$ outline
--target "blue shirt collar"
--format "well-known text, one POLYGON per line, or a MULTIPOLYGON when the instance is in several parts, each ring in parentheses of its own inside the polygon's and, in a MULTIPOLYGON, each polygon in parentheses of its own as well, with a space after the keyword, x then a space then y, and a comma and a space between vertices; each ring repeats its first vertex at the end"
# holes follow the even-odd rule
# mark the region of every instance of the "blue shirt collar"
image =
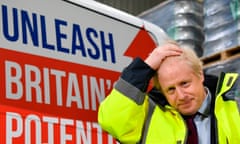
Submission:
POLYGON ((210 113, 211 98, 212 97, 210 92, 208 88, 206 87, 205 86, 205 90, 207 94, 204 100, 202 105, 198 111, 198 112, 204 116, 208 116, 210 113))

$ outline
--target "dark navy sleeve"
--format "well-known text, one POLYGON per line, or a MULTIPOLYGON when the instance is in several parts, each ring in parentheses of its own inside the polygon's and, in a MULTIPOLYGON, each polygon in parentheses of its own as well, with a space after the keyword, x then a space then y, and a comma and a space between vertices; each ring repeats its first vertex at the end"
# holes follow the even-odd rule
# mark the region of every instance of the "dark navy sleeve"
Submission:
POLYGON ((121 78, 139 89, 144 92, 146 91, 150 80, 154 75, 156 71, 154 70, 141 59, 139 58, 135 58, 131 64, 126 67, 123 71, 121 75, 121 78))

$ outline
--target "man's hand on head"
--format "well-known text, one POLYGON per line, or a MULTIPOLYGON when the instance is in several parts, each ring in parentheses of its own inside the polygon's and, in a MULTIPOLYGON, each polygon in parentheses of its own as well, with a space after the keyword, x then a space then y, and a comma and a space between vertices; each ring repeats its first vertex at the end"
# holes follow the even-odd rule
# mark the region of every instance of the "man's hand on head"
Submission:
POLYGON ((165 44, 164 44, 160 46, 159 46, 153 50, 145 60, 145 63, 149 65, 152 69, 157 70, 160 66, 162 62, 163 62, 165 58, 172 56, 176 56, 181 55, 182 51, 180 47, 176 44, 172 43, 167 43, 165 44))

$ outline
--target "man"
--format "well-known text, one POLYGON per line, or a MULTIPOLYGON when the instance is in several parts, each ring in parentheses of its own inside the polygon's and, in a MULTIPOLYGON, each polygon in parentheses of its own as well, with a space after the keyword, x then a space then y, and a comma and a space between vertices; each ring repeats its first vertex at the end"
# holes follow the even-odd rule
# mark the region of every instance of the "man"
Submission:
POLYGON ((240 143, 240 116, 236 101, 232 98, 228 98, 225 94, 232 89, 236 79, 236 75, 231 75, 231 78, 226 77, 224 81, 223 89, 218 89, 217 97, 215 93, 217 82, 217 78, 210 76, 205 76, 202 69, 202 64, 200 60, 191 49, 181 48, 175 43, 171 42, 167 42, 153 50, 151 54, 144 60, 137 58, 127 67, 123 71, 113 90, 99 106, 98 120, 101 127, 117 139, 120 143, 133 144, 137 143, 152 144, 183 144, 187 143, 196 144, 228 144, 226 143, 235 144, 240 143), (152 90, 148 91, 148 87, 153 77, 154 85, 155 86, 152 90), (193 119, 193 123, 188 125, 188 121, 193 119))

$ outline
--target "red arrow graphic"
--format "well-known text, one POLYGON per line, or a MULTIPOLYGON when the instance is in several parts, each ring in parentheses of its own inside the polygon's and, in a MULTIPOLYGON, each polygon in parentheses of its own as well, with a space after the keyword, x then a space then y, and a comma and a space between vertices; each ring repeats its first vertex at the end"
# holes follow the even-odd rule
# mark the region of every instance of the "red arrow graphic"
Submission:
POLYGON ((124 54, 125 56, 134 57, 132 58, 138 57, 142 57, 140 58, 145 59, 149 54, 156 46, 155 42, 154 41, 147 31, 143 28, 138 32, 138 33, 132 42, 127 50, 124 54))
MULTIPOLYGON (((144 60, 154 48, 156 48, 157 45, 156 44, 152 38, 147 31, 143 28, 138 32, 138 33, 131 44, 130 45, 126 52, 123 54, 126 56, 133 57, 131 58, 139 57, 143 59, 144 60)), ((149 87, 148 85, 148 90, 150 90, 152 88, 153 84, 153 82, 150 82, 149 87)))

